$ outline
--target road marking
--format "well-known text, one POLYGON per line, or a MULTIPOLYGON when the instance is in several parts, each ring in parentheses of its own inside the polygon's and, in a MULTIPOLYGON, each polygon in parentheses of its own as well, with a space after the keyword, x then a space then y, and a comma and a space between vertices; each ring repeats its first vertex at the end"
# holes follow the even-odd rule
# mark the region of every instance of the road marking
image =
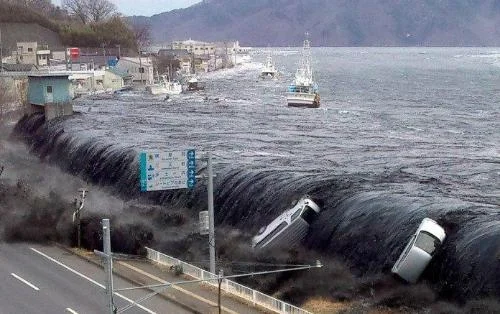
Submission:
POLYGON ((70 308, 66 308, 67 311, 73 314, 79 314, 79 313, 70 308))
MULTIPOLYGON (((134 271, 150 278, 159 282, 163 284, 168 284, 169 282, 162 279, 149 273, 129 264, 121 261, 117 261, 116 263, 126 267, 134 271)), ((212 306, 218 306, 218 303, 204 298, 189 291, 178 286, 174 285, 173 285, 169 288, 175 289, 194 298, 199 300, 200 301, 212 306)), ((222 306, 221 305, 221 309, 226 312, 232 314, 238 314, 238 313, 226 307, 222 306)))
POLYGON ((15 273, 11 273, 12 276, 22 282, 29 286, 33 289, 37 291, 41 290, 40 289, 31 283, 17 275, 15 273))
MULTIPOLYGON (((104 289, 105 289, 105 286, 90 278, 81 273, 62 263, 40 251, 34 248, 30 248, 31 250, 40 255, 57 264, 62 267, 79 276, 104 289)), ((134 301, 124 296, 119 293, 114 292, 114 296, 115 295, 121 298, 130 303, 135 303, 134 301)), ((139 304, 136 304, 136 306, 147 312, 151 314, 155 314, 157 313, 139 304)))

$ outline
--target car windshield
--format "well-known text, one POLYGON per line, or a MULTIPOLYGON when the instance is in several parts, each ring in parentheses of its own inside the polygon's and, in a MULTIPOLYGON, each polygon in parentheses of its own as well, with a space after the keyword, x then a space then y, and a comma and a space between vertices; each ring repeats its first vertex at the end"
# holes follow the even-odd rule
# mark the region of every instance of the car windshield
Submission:
POLYGON ((300 214, 302 210, 302 207, 300 208, 293 213, 291 217, 291 221, 294 221, 300 214))
POLYGON ((415 246, 423 250, 432 256, 433 255, 440 244, 440 242, 436 237, 429 233, 425 231, 421 231, 416 239, 415 246))
POLYGON ((311 224, 318 214, 309 206, 306 206, 301 216, 308 224, 311 224))

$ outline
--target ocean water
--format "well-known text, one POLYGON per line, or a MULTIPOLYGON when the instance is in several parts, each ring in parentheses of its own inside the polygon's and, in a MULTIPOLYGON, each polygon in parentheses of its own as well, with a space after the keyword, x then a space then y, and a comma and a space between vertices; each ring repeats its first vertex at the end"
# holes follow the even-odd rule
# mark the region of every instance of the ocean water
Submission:
MULTIPOLYGON (((500 48, 312 48, 314 74, 320 90, 321 107, 317 109, 291 108, 286 106, 285 92, 292 79, 301 54, 298 48, 256 50, 237 67, 200 76, 206 83, 206 92, 175 96, 166 102, 163 97, 134 92, 78 100, 75 107, 81 114, 43 126, 46 142, 38 144, 39 150, 65 160, 65 167, 74 172, 86 173, 96 182, 123 186, 125 193, 139 192, 136 153, 145 149, 178 150, 191 148, 215 153, 217 177, 215 181, 216 223, 231 226, 251 235, 278 215, 305 193, 322 203, 320 218, 312 225, 304 245, 326 254, 340 255, 353 264, 360 273, 388 272, 422 219, 429 216, 446 228, 447 239, 424 274, 424 278, 439 285, 442 291, 465 297, 487 294, 500 295, 500 271, 500 48), (269 50, 282 74, 278 80, 259 80, 258 75, 269 50)), ((23 122, 32 128, 36 119, 23 122)), ((168 202, 169 197, 159 197, 162 202, 168 202)), ((204 208, 204 201, 200 200, 197 206, 204 208)))

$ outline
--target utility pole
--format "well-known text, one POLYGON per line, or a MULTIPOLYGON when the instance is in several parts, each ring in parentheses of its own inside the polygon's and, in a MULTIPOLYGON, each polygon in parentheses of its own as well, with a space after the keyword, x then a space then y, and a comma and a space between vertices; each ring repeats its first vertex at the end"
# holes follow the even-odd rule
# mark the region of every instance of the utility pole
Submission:
POLYGON ((209 242, 210 264, 210 272, 214 275, 216 271, 215 252, 215 243, 214 220, 214 210, 213 187, 213 174, 212 159, 211 152, 207 153, 208 160, 208 164, 207 168, 208 172, 208 203, 209 225, 209 242))
POLYGON ((102 219, 103 233, 103 252, 94 249, 94 253, 104 259, 104 267, 106 278, 105 286, 107 299, 107 314, 117 314, 117 309, 114 304, 113 295, 114 291, 113 282, 113 275, 112 271, 113 267, 110 234, 110 223, 109 219, 102 219))
POLYGON ((2 36, 1 27, 0 29, 0 72, 3 72, 3 47, 2 36))
POLYGON ((104 67, 105 69, 107 64, 106 57, 105 44, 103 43, 101 44, 103 51, 103 57, 104 67))
POLYGON ((144 71, 142 67, 142 63, 141 56, 142 52, 140 48, 139 50, 139 60, 140 68, 139 66, 140 77, 141 85, 143 82, 143 73, 144 71))
POLYGON ((102 219, 103 233, 103 252, 98 251, 94 249, 94 253, 104 258, 105 262, 104 268, 106 276, 106 284, 107 306, 107 313, 112 314, 116 314, 117 310, 114 304, 113 297, 114 290, 113 285, 113 280, 112 267, 113 269, 110 235, 110 224, 109 219, 102 219))
POLYGON ((76 211, 73 214, 73 222, 74 224, 76 220, 77 228, 77 247, 80 248, 81 246, 81 211, 83 210, 84 206, 86 193, 89 192, 85 189, 81 188, 79 191, 80 200, 79 200, 75 198, 75 202, 74 203, 76 207, 76 211))

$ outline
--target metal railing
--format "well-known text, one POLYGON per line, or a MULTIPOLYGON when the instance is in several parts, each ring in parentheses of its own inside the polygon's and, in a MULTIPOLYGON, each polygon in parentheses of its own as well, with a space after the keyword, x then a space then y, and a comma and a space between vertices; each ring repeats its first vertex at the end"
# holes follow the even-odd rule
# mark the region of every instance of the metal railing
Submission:
MULTIPOLYGON (((310 312, 260 292, 227 279, 223 279, 221 286, 221 290, 239 297, 249 302, 254 305, 258 305, 262 307, 277 313, 288 314, 313 314, 310 312)), ((150 248, 146 247, 147 253, 147 258, 157 263, 169 266, 178 266, 182 267, 182 272, 187 275, 197 279, 217 279, 218 276, 200 268, 187 263, 175 258, 154 250, 150 248)), ((214 286, 218 286, 218 280, 207 281, 207 283, 214 286)))

